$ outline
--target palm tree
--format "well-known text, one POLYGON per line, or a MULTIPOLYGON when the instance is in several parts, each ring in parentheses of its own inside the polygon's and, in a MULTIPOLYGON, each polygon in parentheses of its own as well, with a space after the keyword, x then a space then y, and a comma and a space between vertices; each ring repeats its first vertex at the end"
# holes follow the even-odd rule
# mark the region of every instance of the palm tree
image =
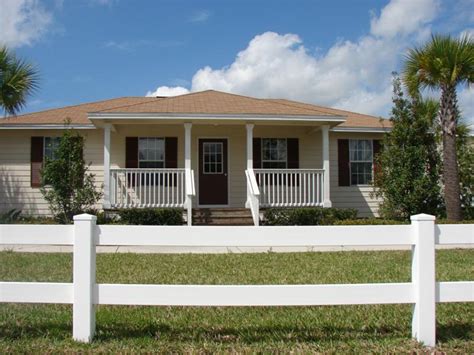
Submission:
POLYGON ((410 49, 406 57, 403 75, 403 80, 410 94, 415 98, 420 97, 420 90, 427 88, 441 91, 439 118, 443 140, 443 178, 445 194, 445 201, 448 220, 462 220, 460 192, 460 184, 456 150, 456 138, 457 122, 459 115, 456 90, 457 86, 461 84, 474 85, 474 42, 470 36, 464 36, 459 39, 446 35, 434 35, 429 42, 419 48, 410 49))
POLYGON ((23 60, 19 59, 10 51, 4 46, 0 48, 0 107, 3 108, 5 115, 15 115, 25 106, 27 97, 33 93, 38 87, 38 73, 35 67, 31 64, 23 60))

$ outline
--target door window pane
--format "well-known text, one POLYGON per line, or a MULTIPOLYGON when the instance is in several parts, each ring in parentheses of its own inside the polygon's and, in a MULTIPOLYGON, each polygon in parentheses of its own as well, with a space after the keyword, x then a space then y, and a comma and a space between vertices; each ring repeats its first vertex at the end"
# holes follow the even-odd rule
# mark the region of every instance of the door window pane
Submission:
POLYGON ((223 142, 203 142, 203 170, 204 174, 223 174, 223 142))

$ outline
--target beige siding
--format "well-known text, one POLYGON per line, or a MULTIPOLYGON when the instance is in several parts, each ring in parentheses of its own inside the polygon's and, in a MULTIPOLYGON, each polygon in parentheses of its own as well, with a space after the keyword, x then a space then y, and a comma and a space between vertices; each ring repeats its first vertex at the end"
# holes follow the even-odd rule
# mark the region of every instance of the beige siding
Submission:
MULTIPOLYGON (((30 188, 30 152, 31 136, 56 136, 62 133, 57 130, 0 130, 0 210, 18 208, 29 214, 49 214, 48 207, 38 188, 30 188)), ((246 182, 245 178, 246 158, 246 131, 244 125, 222 125, 216 126, 192 125, 192 166, 195 172, 196 182, 196 191, 199 191, 198 170, 198 138, 228 138, 229 174, 229 207, 243 207, 246 199, 246 182)), ((380 138, 380 135, 370 134, 354 134, 330 133, 331 185, 331 198, 335 207, 350 207, 359 208, 361 217, 375 214, 378 203, 369 197, 372 187, 338 187, 337 150, 337 138, 380 138)), ((184 167, 184 127, 180 125, 120 125, 111 135, 111 168, 125 168, 125 137, 130 136, 178 137, 178 167, 184 167)), ((300 168, 322 168, 321 154, 321 131, 315 131, 309 127, 255 126, 254 137, 286 137, 299 138, 300 168)), ((91 171, 95 174, 98 188, 103 184, 103 130, 83 130, 79 132, 87 139, 84 154, 86 161, 91 163, 91 171)), ((198 195, 194 202, 197 207, 198 195)))
MULTIPOLYGON (((42 196, 39 188, 32 188, 30 184, 30 172, 31 174, 30 161, 31 136, 57 136, 62 134, 57 130, 0 130, 0 210, 3 211, 13 208, 20 209, 26 214, 37 215, 42 215, 49 214, 48 205, 42 196)), ((103 179, 103 154, 102 135, 101 131, 91 130, 83 130, 79 131, 85 138, 85 145, 84 154, 86 161, 91 163, 90 171, 95 174, 98 188, 101 186, 103 179)))
POLYGON ((377 216, 378 206, 380 201, 372 197, 373 187, 369 186, 339 186, 338 181, 338 164, 337 139, 382 139, 382 134, 343 133, 342 133, 330 133, 330 178, 331 186, 330 190, 331 198, 334 207, 349 208, 358 208, 360 217, 368 217, 377 216))

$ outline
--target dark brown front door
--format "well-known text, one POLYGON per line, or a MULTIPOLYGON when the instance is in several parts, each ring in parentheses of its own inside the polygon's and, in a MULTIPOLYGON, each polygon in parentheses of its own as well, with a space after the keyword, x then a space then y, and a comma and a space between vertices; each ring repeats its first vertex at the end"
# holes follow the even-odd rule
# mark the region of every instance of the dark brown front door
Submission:
POLYGON ((228 171, 227 156, 227 139, 199 139, 199 205, 228 205, 228 179, 227 175, 228 171))

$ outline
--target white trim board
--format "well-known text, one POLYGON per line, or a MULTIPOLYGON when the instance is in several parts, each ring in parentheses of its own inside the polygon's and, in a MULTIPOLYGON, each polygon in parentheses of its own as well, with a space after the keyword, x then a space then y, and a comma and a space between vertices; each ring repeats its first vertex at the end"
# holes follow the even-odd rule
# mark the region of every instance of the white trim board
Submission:
POLYGON ((73 124, 69 125, 59 124, 0 124, 0 130, 21 130, 25 129, 32 130, 38 130, 38 129, 42 130, 51 129, 55 130, 56 129, 60 130, 69 129, 99 129, 92 124, 73 124))
POLYGON ((387 133, 391 131, 393 129, 390 127, 383 128, 375 127, 339 127, 337 126, 330 129, 330 132, 343 132, 364 133, 387 133))

